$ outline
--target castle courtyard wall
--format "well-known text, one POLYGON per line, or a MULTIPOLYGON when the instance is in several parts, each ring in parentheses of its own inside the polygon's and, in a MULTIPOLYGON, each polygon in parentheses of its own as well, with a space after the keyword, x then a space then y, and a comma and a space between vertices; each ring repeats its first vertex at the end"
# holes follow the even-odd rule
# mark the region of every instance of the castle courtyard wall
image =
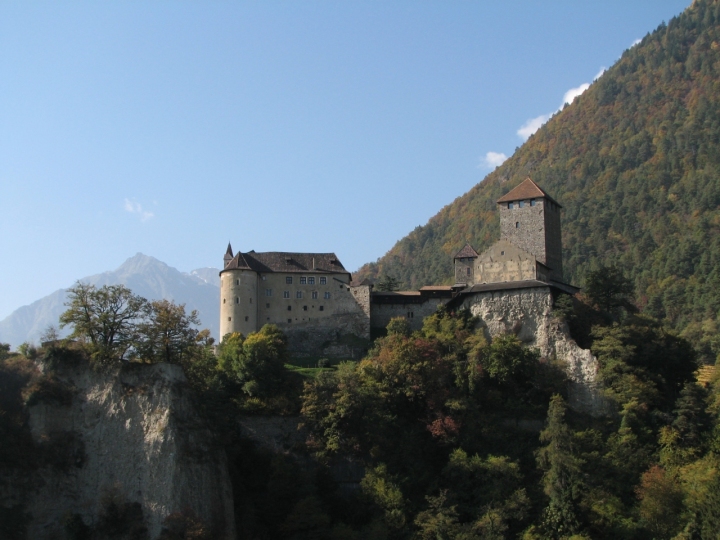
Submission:
MULTIPOLYGON (((435 298, 421 297, 422 301, 402 303, 402 298, 398 298, 397 303, 372 303, 372 309, 370 323, 372 328, 385 328, 392 318, 402 317, 408 320, 411 330, 418 330, 422 328, 424 318, 435 313, 440 305, 444 305, 450 298, 435 298)), ((416 297, 409 297, 413 299, 416 297)))

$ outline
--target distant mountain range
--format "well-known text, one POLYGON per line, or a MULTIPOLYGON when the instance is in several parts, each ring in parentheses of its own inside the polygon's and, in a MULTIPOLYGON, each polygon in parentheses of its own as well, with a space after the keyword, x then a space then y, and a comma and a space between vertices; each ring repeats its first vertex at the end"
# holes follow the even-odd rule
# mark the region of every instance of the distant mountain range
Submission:
MULTIPOLYGON (((79 280, 99 287, 106 285, 125 285, 135 293, 150 300, 165 299, 186 305, 186 311, 197 310, 203 327, 211 330, 213 337, 218 337, 219 327, 219 268, 201 268, 188 273, 183 273, 152 257, 139 253, 124 262, 120 267, 115 270, 83 278, 79 280)), ((8 343, 14 348, 25 342, 39 343, 40 335, 51 325, 58 326, 58 320, 61 313, 66 310, 66 289, 60 289, 47 296, 16 310, 0 322, 0 342, 8 343)), ((66 328, 63 332, 65 336, 71 330, 66 328)))

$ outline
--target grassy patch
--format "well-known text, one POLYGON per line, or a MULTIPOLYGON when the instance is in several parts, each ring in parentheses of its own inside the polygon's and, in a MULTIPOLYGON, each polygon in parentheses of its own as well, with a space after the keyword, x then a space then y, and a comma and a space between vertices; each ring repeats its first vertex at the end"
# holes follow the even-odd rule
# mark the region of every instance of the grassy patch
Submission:
POLYGON ((335 369, 331 367, 329 368, 305 367, 289 364, 285 364, 285 367, 290 371, 299 375, 305 379, 313 379, 322 372, 327 371, 332 371, 335 369))

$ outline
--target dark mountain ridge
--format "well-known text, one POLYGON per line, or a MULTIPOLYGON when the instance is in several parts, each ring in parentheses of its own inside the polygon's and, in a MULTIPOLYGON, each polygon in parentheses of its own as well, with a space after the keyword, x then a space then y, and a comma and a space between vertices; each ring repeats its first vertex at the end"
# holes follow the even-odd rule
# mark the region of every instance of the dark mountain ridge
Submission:
POLYGON ((563 255, 566 280, 582 286, 587 272, 599 264, 620 266, 634 282, 640 308, 703 342, 714 341, 720 299, 720 1, 698 0, 682 14, 663 24, 630 49, 581 96, 557 113, 503 164, 472 189, 444 208, 425 225, 415 229, 375 263, 366 264, 356 274, 356 280, 389 274, 413 288, 435 283, 448 283, 452 278, 452 256, 468 241, 480 252, 499 238, 499 221, 494 202, 529 175, 563 205, 563 255))

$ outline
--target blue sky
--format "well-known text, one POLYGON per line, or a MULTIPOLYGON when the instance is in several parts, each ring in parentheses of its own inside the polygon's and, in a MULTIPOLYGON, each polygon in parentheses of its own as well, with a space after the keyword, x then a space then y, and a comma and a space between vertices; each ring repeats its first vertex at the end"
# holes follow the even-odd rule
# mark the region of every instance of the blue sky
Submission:
POLYGON ((574 1, 222 2, 200 2, 0 2, 0 248, 0 317, 84 276, 112 269, 140 251, 184 271, 220 264, 228 241, 242 251, 334 251, 350 271, 383 255, 398 240, 476 184, 506 156, 511 156, 530 131, 594 78, 636 40, 682 11, 690 0, 574 1))

